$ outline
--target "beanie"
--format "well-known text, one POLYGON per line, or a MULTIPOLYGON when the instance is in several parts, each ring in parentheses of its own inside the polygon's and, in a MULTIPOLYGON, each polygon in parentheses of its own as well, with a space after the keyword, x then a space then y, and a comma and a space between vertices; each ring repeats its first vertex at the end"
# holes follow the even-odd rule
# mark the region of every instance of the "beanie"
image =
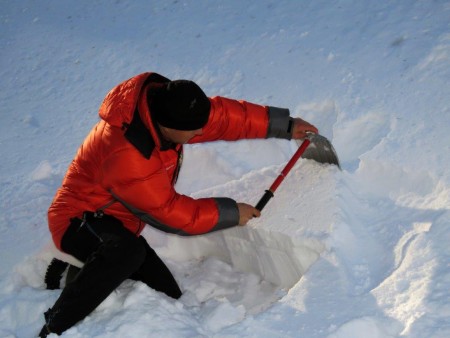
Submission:
POLYGON ((210 112, 210 102, 208 98, 199 86, 192 81, 186 80, 176 80, 167 82, 154 87, 151 94, 150 109, 153 118, 161 125, 168 128, 187 131, 200 129, 205 126, 208 120, 210 112))

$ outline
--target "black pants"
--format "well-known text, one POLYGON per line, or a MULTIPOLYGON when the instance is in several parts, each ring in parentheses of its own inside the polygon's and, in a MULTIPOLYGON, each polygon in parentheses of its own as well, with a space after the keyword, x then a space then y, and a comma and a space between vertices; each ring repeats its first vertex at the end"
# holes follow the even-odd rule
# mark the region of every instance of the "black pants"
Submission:
POLYGON ((70 226, 63 237, 61 244, 63 250, 85 263, 83 267, 74 279, 67 284, 55 304, 46 314, 46 326, 49 331, 60 334, 87 316, 113 291, 127 278, 142 281, 155 290, 163 292, 173 298, 178 299, 182 293, 172 274, 143 237, 137 237, 125 228, 119 220, 109 215, 104 215, 100 218, 94 217, 92 213, 86 213, 85 222, 79 219, 72 219, 70 226))

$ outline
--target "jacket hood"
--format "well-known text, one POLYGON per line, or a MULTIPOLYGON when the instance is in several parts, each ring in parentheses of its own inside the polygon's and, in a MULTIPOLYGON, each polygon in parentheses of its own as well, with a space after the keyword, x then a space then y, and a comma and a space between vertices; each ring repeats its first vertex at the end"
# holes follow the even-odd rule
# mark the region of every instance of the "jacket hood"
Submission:
POLYGON ((131 78, 121 83, 115 87, 107 94, 100 107, 99 112, 99 117, 109 124, 116 127, 122 127, 131 123, 142 90, 148 83, 155 82, 166 82, 170 80, 156 73, 146 72, 131 78))

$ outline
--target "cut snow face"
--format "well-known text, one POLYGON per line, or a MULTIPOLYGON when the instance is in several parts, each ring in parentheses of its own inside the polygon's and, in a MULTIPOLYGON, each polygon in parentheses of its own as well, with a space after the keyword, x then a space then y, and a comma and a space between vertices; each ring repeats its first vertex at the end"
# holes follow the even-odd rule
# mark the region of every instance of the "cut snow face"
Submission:
MULTIPOLYGON (((189 259, 202 259, 206 257, 216 257, 230 264, 239 271, 256 274, 264 280, 283 288, 288 289, 297 283, 310 266, 318 259, 325 246, 323 241, 330 233, 336 208, 333 196, 334 192, 334 173, 338 170, 336 166, 318 164, 308 160, 302 160, 294 168, 277 191, 274 197, 264 209, 260 218, 251 220, 247 226, 237 227, 206 235, 187 238, 159 233, 155 230, 147 229, 144 235, 153 247, 163 255, 177 261, 189 259), (294 184, 298 189, 291 189, 294 184), (320 213, 314 212, 321 209, 320 213)), ((268 186, 279 173, 283 166, 273 166, 258 172, 251 172, 240 179, 195 193, 195 197, 212 196, 231 196, 237 200, 248 199, 253 202, 257 201, 264 191, 262 184, 268 186)))
MULTIPOLYGON (((167 239, 168 251, 161 247, 156 249, 163 252, 174 259, 203 259, 207 257, 215 257, 230 264, 238 270, 259 275, 262 279, 284 288, 290 288, 298 281, 311 265, 317 260, 324 248, 324 244, 317 239, 304 236, 292 237, 276 230, 258 229, 248 226, 247 228, 239 227, 203 236, 199 238, 183 238, 169 235, 167 239), (177 248, 177 253, 173 253, 173 248, 177 248)), ((157 235, 153 234, 148 237, 149 242, 153 242, 157 235)))

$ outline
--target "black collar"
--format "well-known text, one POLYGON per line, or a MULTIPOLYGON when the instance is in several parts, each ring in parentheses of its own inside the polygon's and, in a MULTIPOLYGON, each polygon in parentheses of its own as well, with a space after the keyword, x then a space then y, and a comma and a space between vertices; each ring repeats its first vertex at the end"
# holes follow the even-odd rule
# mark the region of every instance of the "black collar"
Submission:
POLYGON ((126 128, 124 135, 127 140, 147 159, 149 159, 155 147, 155 142, 151 136, 150 132, 141 119, 138 109, 136 108, 134 113, 133 118, 130 124, 125 126, 126 128))
MULTIPOLYGON (((149 129, 145 125, 141 119, 138 109, 136 107, 131 123, 123 126, 126 128, 124 135, 127 140, 147 159, 149 159, 156 145, 155 141, 152 137, 149 129)), ((161 151, 165 151, 173 149, 176 149, 177 145, 176 143, 166 140, 163 136, 159 127, 157 123, 152 121, 154 127, 158 137, 161 145, 160 148, 161 151)))

